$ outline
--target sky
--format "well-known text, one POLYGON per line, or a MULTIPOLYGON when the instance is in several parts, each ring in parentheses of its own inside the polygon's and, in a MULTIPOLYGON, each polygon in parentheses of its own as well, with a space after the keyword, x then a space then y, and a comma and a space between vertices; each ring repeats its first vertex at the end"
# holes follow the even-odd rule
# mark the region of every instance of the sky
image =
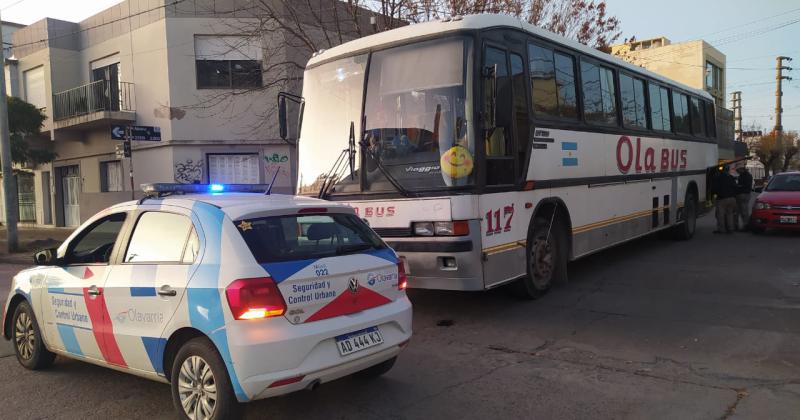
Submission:
MULTIPOLYGON (((783 124, 785 130, 800 130, 800 0, 606 0, 608 13, 621 19, 622 36, 619 41, 634 35, 640 40, 664 35, 673 42, 704 39, 713 45, 727 56, 727 107, 730 107, 730 91, 742 90, 743 125, 747 127, 754 123, 767 131, 774 126, 775 56, 782 55, 796 58, 789 66, 799 69, 785 73, 796 80, 784 83, 783 124)), ((4 20, 25 24, 30 24, 46 16, 69 21, 79 21, 122 1, 120 0, 0 0, 0 12, 4 20)))

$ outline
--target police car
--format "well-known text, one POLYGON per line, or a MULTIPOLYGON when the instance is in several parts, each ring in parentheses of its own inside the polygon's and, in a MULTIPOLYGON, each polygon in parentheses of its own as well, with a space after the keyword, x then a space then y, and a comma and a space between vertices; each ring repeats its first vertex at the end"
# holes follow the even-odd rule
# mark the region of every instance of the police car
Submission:
POLYGON ((58 248, 36 253, 37 266, 16 274, 3 313, 3 337, 12 341, 18 361, 28 369, 46 369, 58 354, 171 384, 173 402, 185 419, 216 419, 236 417, 241 413, 241 403, 307 389, 349 374, 376 376, 388 371, 411 335, 412 308, 407 296, 405 268, 394 252, 347 206, 309 198, 263 194, 264 186, 252 186, 145 184, 146 198, 109 207, 87 221, 58 248))

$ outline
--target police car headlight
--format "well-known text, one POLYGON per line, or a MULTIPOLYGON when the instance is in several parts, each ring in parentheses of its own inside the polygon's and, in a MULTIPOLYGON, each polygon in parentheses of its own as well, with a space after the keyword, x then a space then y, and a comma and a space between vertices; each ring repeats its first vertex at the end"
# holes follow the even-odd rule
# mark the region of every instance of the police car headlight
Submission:
POLYGON ((434 236, 434 224, 431 222, 416 222, 413 226, 414 230, 414 234, 418 236, 434 236))
POLYGON ((763 202, 756 202, 754 207, 758 210, 770 209, 771 207, 769 203, 763 202))

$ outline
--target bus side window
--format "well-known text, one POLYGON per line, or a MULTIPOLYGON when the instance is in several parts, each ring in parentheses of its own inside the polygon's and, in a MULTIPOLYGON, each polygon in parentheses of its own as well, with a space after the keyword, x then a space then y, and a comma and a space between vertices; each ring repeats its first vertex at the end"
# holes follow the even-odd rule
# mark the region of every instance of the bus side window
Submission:
POLYGON ((581 60, 581 66, 584 112, 584 117, 587 122, 595 124, 608 125, 617 125, 616 98, 616 92, 613 71, 610 69, 602 66, 596 65, 589 61, 581 60))
POLYGON ((527 76, 525 71, 523 58, 519 54, 511 53, 510 56, 512 81, 513 87, 513 100, 515 123, 516 123, 514 136, 516 137, 518 161, 518 166, 521 176, 524 176, 527 168, 525 167, 527 152, 530 147, 530 117, 527 96, 527 76))

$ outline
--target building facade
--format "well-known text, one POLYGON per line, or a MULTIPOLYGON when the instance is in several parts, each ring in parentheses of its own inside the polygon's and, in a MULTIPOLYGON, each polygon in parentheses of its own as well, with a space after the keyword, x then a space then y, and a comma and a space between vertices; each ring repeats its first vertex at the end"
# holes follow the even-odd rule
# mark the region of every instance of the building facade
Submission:
POLYGON ((51 164, 17 168, 21 222, 38 225, 75 226, 109 205, 140 196, 139 184, 153 182, 210 183, 269 183, 277 172, 274 192, 292 193, 296 155, 293 149, 279 138, 276 118, 270 118, 280 86, 272 87, 264 68, 278 69, 269 62, 281 63, 288 52, 275 42, 281 34, 265 32, 254 33, 250 28, 259 23, 246 9, 236 9, 241 1, 228 0, 171 2, 163 0, 128 0, 78 23, 47 18, 15 31, 12 36, 14 59, 6 61, 6 74, 18 83, 9 85, 9 94, 17 96, 43 110, 48 117, 39 138, 27 140, 39 147, 51 147, 58 156, 51 164), (132 158, 118 158, 115 147, 123 142, 112 140, 112 128, 117 125, 153 126, 160 129, 161 142, 133 141, 132 158))
POLYGON ((703 40, 696 40, 678 43, 672 43, 666 36, 643 40, 636 40, 611 46, 611 54, 637 65, 694 88, 706 90, 714 99, 716 104, 717 126, 720 159, 731 159, 735 158, 734 141, 734 113, 726 108, 726 56, 721 52, 703 40))

